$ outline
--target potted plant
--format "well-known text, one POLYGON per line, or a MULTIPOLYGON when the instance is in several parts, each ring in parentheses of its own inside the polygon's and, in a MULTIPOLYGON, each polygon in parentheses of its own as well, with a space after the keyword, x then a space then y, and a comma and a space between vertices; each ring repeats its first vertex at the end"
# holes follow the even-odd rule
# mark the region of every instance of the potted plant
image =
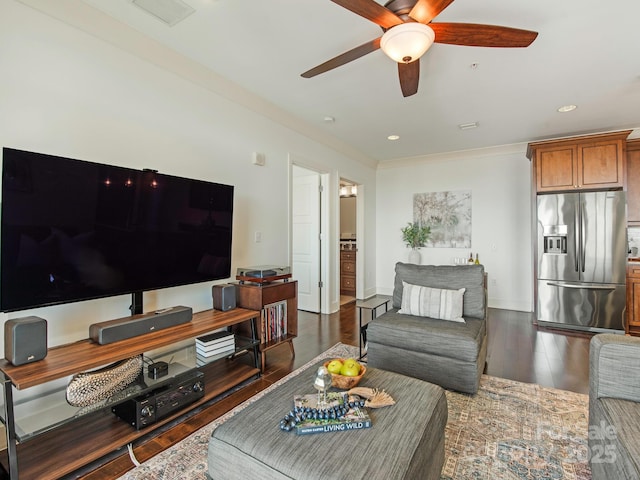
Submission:
POLYGON ((404 241, 407 247, 411 248, 411 252, 409 254, 409 262, 420 264, 420 253, 417 249, 425 246, 430 234, 430 228, 427 226, 423 226, 415 222, 409 222, 406 227, 401 229, 403 241, 404 241))

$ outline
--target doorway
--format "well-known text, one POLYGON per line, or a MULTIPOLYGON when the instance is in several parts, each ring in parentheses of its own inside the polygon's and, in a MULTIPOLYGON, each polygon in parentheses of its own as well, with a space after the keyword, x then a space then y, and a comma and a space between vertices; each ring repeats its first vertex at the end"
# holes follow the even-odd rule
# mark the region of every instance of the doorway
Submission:
POLYGON ((339 188, 340 216, 340 291, 340 307, 356 301, 357 269, 357 184, 341 178, 339 188))

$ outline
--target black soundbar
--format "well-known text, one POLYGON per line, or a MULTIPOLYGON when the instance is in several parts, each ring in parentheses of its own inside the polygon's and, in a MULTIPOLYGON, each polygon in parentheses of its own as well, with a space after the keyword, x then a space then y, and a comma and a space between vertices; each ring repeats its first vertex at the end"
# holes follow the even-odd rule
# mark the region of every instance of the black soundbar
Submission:
POLYGON ((136 337, 148 333, 181 324, 190 322, 192 319, 192 308, 183 306, 177 306, 144 314, 140 314, 113 320, 97 323, 90 325, 90 338, 95 342, 99 344, 107 344, 130 338, 136 337))

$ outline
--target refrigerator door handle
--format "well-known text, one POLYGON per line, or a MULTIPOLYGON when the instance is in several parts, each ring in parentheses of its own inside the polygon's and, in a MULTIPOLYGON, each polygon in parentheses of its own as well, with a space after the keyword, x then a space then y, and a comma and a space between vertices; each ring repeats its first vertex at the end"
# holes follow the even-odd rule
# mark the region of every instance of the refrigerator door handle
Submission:
POLYGON ((579 208, 579 204, 574 213, 574 245, 575 249, 574 257, 575 271, 579 273, 579 263, 581 248, 581 242, 580 238, 581 232, 580 225, 579 208))
POLYGON ((560 282, 547 282, 547 286, 553 286, 558 287, 578 289, 603 290, 615 290, 615 285, 607 285, 603 284, 597 285, 575 284, 560 282))
POLYGON ((586 252, 586 237, 584 221, 584 203, 582 195, 580 195, 579 207, 580 217, 580 238, 581 270, 583 274, 585 272, 586 252))

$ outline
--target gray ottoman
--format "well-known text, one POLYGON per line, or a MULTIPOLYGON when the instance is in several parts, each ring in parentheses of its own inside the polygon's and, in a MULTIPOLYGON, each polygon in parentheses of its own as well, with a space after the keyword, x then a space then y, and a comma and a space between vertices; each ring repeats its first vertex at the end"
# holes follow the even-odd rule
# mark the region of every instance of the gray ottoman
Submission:
POLYGON ((444 460, 444 431, 448 415, 445 393, 441 387, 413 378, 369 367, 360 385, 384 389, 398 402, 394 406, 369 410, 373 426, 367 429, 306 435, 299 436, 292 432, 284 432, 279 429, 279 422, 292 407, 294 394, 314 393, 312 382, 319 363, 267 394, 213 431, 209 442, 208 455, 208 475, 215 480, 244 480, 248 478, 317 480, 344 479, 418 479, 422 480, 439 479, 444 460))

